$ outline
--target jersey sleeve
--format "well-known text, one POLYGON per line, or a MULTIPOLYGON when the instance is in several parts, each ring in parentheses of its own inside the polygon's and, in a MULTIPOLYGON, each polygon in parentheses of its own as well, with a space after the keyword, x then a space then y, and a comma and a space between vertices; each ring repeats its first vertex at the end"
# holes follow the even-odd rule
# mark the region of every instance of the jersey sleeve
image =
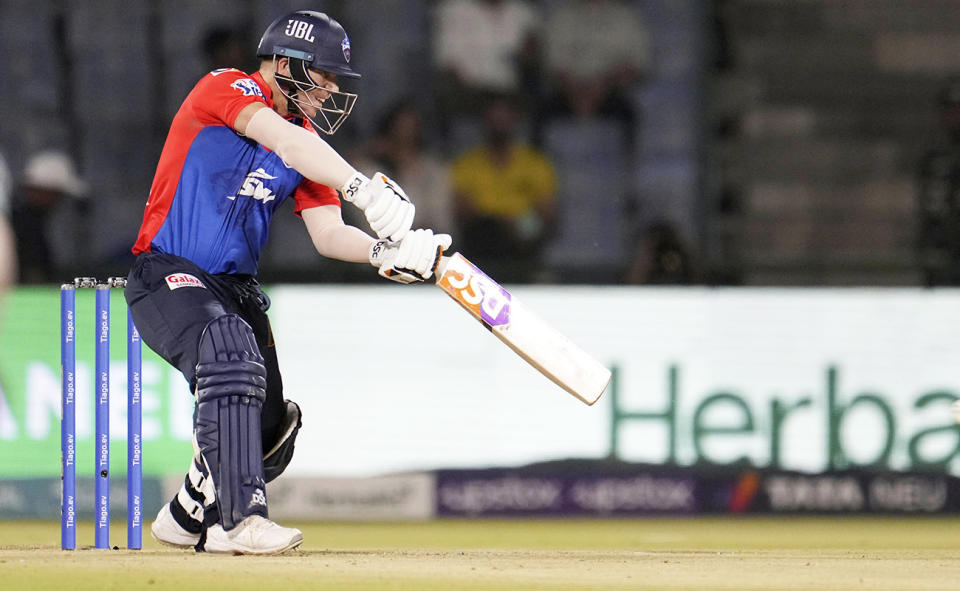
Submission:
POLYGON ((332 188, 315 182, 305 178, 298 186, 294 192, 293 196, 295 204, 295 212, 299 217, 303 210, 325 205, 341 205, 339 197, 336 191, 332 188))
POLYGON ((225 125, 232 128, 240 111, 249 104, 259 102, 269 106, 260 86, 254 79, 237 69, 226 69, 212 71, 199 81, 195 90, 194 106, 195 114, 202 123, 209 125, 225 125))

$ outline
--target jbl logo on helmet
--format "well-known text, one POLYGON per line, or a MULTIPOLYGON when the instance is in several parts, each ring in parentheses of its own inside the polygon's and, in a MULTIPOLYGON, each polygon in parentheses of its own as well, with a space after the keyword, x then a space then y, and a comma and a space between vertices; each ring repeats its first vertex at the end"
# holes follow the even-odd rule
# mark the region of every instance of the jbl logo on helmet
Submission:
POLYGON ((306 22, 293 19, 290 19, 284 32, 286 36, 304 40, 311 43, 315 42, 315 38, 313 34, 313 24, 306 22))

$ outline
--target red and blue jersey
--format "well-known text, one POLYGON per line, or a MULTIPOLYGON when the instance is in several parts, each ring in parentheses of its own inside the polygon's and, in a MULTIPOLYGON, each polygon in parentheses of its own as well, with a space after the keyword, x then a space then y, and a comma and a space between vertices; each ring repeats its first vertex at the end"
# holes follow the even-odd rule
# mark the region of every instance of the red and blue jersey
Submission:
MULTIPOLYGON (((279 156, 235 131, 232 126, 241 110, 252 102, 260 102, 272 108, 272 92, 259 73, 248 75, 235 69, 213 71, 201 79, 186 98, 174 118, 157 167, 138 237, 133 249, 134 254, 149 252, 167 253, 187 258, 209 273, 256 274, 259 258, 268 237, 270 221, 279 206, 292 195, 296 214, 307 208, 340 203, 337 193, 329 187, 313 182, 285 164, 279 156)), ((308 121, 293 119, 294 123, 313 131, 308 121)))

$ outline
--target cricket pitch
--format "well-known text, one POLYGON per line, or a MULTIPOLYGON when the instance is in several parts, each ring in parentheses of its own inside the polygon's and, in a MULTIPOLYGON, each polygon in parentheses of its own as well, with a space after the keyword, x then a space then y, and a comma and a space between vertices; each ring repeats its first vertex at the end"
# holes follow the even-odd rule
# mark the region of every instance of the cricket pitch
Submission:
MULTIPOLYGON (((919 591, 956 589, 960 583, 960 518, 715 518, 592 520, 444 520, 421 523, 349 523, 293 524, 304 530, 305 541, 300 550, 276 557, 239 557, 208 555, 162 547, 145 534, 143 551, 59 550, 58 522, 0 521, 0 572, 3 588, 42 591, 64 589, 104 591, 138 589, 292 591, 302 589, 366 591, 555 590, 761 590, 765 591, 854 589, 919 591)), ((92 524, 80 523, 77 545, 92 544, 92 524)), ((110 543, 122 546, 126 532, 122 523, 113 530, 110 543)))

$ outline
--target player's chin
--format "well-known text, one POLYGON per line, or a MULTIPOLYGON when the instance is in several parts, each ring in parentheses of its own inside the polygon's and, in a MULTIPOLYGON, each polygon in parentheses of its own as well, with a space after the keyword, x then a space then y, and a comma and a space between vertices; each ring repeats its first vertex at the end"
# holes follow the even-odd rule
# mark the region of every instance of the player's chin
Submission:
POLYGON ((288 110, 292 115, 309 117, 311 119, 316 116, 318 109, 301 100, 290 100, 288 106, 288 110))

